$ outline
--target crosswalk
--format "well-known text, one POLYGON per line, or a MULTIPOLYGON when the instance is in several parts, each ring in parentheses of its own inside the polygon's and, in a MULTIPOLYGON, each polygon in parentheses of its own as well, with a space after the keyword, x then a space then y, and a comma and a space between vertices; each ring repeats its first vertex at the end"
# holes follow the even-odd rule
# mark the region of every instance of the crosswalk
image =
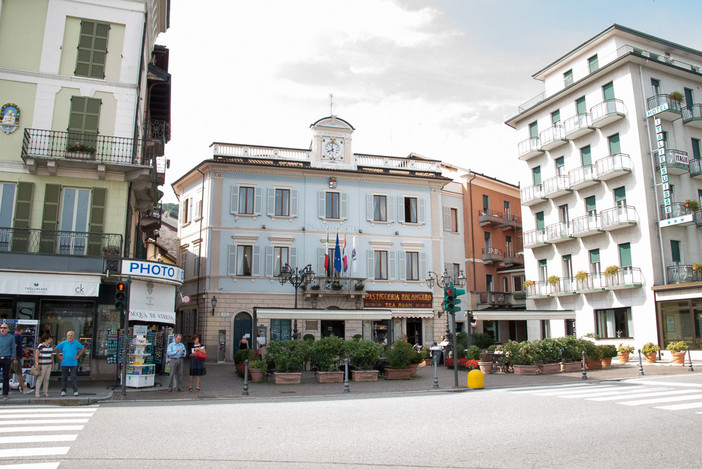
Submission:
MULTIPOLYGON (((677 411, 702 409, 702 385, 698 384, 667 382, 648 382, 639 384, 621 383, 582 383, 563 385, 551 385, 501 389, 500 392, 505 392, 544 397, 554 397, 562 399, 578 399, 596 402, 612 402, 616 404, 633 407, 638 406, 649 406, 656 409, 670 411, 677 411)), ((702 410, 695 413, 702 415, 702 410)))
POLYGON ((57 469, 60 464, 60 456, 66 455, 70 448, 70 443, 76 440, 79 431, 81 431, 99 406, 81 407, 47 406, 19 406, 7 407, 0 409, 0 467, 18 469, 57 469))

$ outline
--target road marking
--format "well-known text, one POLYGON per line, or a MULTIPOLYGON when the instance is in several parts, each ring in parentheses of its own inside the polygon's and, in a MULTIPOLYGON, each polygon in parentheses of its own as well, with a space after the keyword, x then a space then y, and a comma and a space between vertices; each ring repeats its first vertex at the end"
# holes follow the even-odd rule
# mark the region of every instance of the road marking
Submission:
POLYGON ((608 385, 602 386, 598 385, 594 385, 588 389, 584 389, 582 388, 578 389, 562 390, 558 390, 542 391, 533 393, 533 395, 538 396, 552 396, 563 395, 578 394, 585 395, 595 390, 613 389, 620 388, 620 386, 608 385))
POLYGON ((654 408, 660 409, 667 410, 682 410, 696 408, 702 408, 702 402, 692 402, 694 403, 680 404, 676 404, 664 406, 659 406, 654 408))
POLYGON ((0 437, 0 444, 34 443, 75 441, 77 434, 69 434, 65 435, 48 435, 20 436, 0 437))
POLYGON ((630 394, 623 396, 616 395, 603 397, 591 398, 586 399, 586 400, 602 402, 603 401, 619 400, 623 398, 636 398, 657 396, 678 395, 686 394, 694 392, 690 390, 680 390, 678 391, 667 391, 663 392, 649 391, 642 391, 638 393, 630 394))
POLYGON ((36 419, 41 420, 47 418, 71 418, 80 417, 78 418, 89 417, 94 414, 77 413, 63 414, 58 413, 54 414, 44 414, 22 413, 18 413, 16 414, 4 415, 0 415, 0 422, 4 421, 4 419, 20 418, 27 419, 36 419))
POLYGON ((0 409, 0 415, 11 414, 26 412, 27 410, 31 410, 33 414, 50 413, 78 413, 89 412, 94 413, 97 409, 97 407, 83 408, 38 408, 26 407, 15 407, 11 409, 0 409))
POLYGON ((501 392, 520 393, 527 393, 535 391, 533 390, 556 389, 566 389, 578 387, 591 387, 596 385, 588 383, 580 383, 582 384, 562 385, 536 386, 525 388, 512 388, 500 389, 501 392))
MULTIPOLYGON (((615 390, 609 390, 598 392, 594 392, 585 394, 583 393, 575 395, 568 395, 560 396, 558 397, 569 398, 592 397, 618 396, 627 397, 627 396, 642 393, 642 389, 620 388, 615 390)), ((661 388, 655 392, 661 392, 669 390, 669 388, 661 388)), ((652 393, 649 390, 648 394, 652 393)))
POLYGON ((4 468, 21 469, 56 469, 60 466, 60 462, 48 462, 44 463, 40 463, 18 464, 4 465, 0 467, 4 468))
POLYGON ((0 450, 0 458, 10 458, 21 457, 36 456, 59 455, 65 455, 69 451, 70 447, 37 447, 35 448, 21 448, 0 450))
POLYGON ((689 394, 685 395, 672 397, 666 397, 650 399, 646 399, 634 401, 623 402, 619 403, 624 405, 633 406, 649 404, 653 404, 665 402, 673 402, 687 400, 698 399, 702 398, 702 394, 689 394))
POLYGON ((28 432, 40 432, 63 431, 80 431, 85 427, 82 425, 56 425, 52 426, 46 425, 42 425, 40 426, 22 426, 0 427, 0 433, 28 432))
POLYGON ((89 419, 85 418, 86 419, 51 419, 39 420, 35 419, 29 420, 12 420, 0 421, 0 425, 12 425, 31 424, 33 425, 39 422, 46 424, 59 424, 82 423, 87 423, 89 419))

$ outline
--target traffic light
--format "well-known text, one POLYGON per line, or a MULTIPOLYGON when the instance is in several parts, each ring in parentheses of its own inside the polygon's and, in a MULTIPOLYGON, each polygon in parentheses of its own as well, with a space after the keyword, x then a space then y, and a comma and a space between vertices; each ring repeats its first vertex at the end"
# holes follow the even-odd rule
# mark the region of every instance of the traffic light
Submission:
POLYGON ((454 291, 453 312, 455 313, 460 311, 461 310, 460 306, 457 306, 462 302, 461 301, 458 297, 465 294, 465 289, 455 288, 454 291))
POLYGON ((127 301, 127 284, 123 282, 119 282, 116 287, 115 298, 115 308, 121 312, 122 312, 126 309, 127 301))
POLYGON ((450 314, 454 314, 455 289, 452 281, 449 286, 444 288, 444 310, 450 314))

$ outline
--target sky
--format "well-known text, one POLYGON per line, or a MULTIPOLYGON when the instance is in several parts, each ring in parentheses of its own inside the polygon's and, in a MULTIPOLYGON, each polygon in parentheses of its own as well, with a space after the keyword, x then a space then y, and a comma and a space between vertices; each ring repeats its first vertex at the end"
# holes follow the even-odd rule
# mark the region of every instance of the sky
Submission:
POLYGON ((543 84, 531 77, 535 72, 615 23, 702 51, 702 36, 699 31, 702 4, 700 0, 223 0, 171 1, 170 29, 156 40, 170 49, 169 71, 172 76, 171 140, 165 148, 170 162, 162 202, 178 202, 170 185, 202 161, 212 157, 210 144, 218 142, 308 149, 311 141, 310 124, 330 114, 330 94, 333 94, 333 113, 355 127, 352 152, 401 157, 414 153, 485 174, 518 185, 517 132, 503 123, 517 114, 518 106, 543 91, 543 84))

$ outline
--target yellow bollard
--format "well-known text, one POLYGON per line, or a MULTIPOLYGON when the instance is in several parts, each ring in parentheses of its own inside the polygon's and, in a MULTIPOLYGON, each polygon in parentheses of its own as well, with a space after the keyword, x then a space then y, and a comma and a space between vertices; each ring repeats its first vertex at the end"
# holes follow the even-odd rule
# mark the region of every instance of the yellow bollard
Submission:
POLYGON ((467 387, 474 389, 480 389, 484 388, 484 375, 480 370, 474 369, 469 372, 467 378, 467 387))

